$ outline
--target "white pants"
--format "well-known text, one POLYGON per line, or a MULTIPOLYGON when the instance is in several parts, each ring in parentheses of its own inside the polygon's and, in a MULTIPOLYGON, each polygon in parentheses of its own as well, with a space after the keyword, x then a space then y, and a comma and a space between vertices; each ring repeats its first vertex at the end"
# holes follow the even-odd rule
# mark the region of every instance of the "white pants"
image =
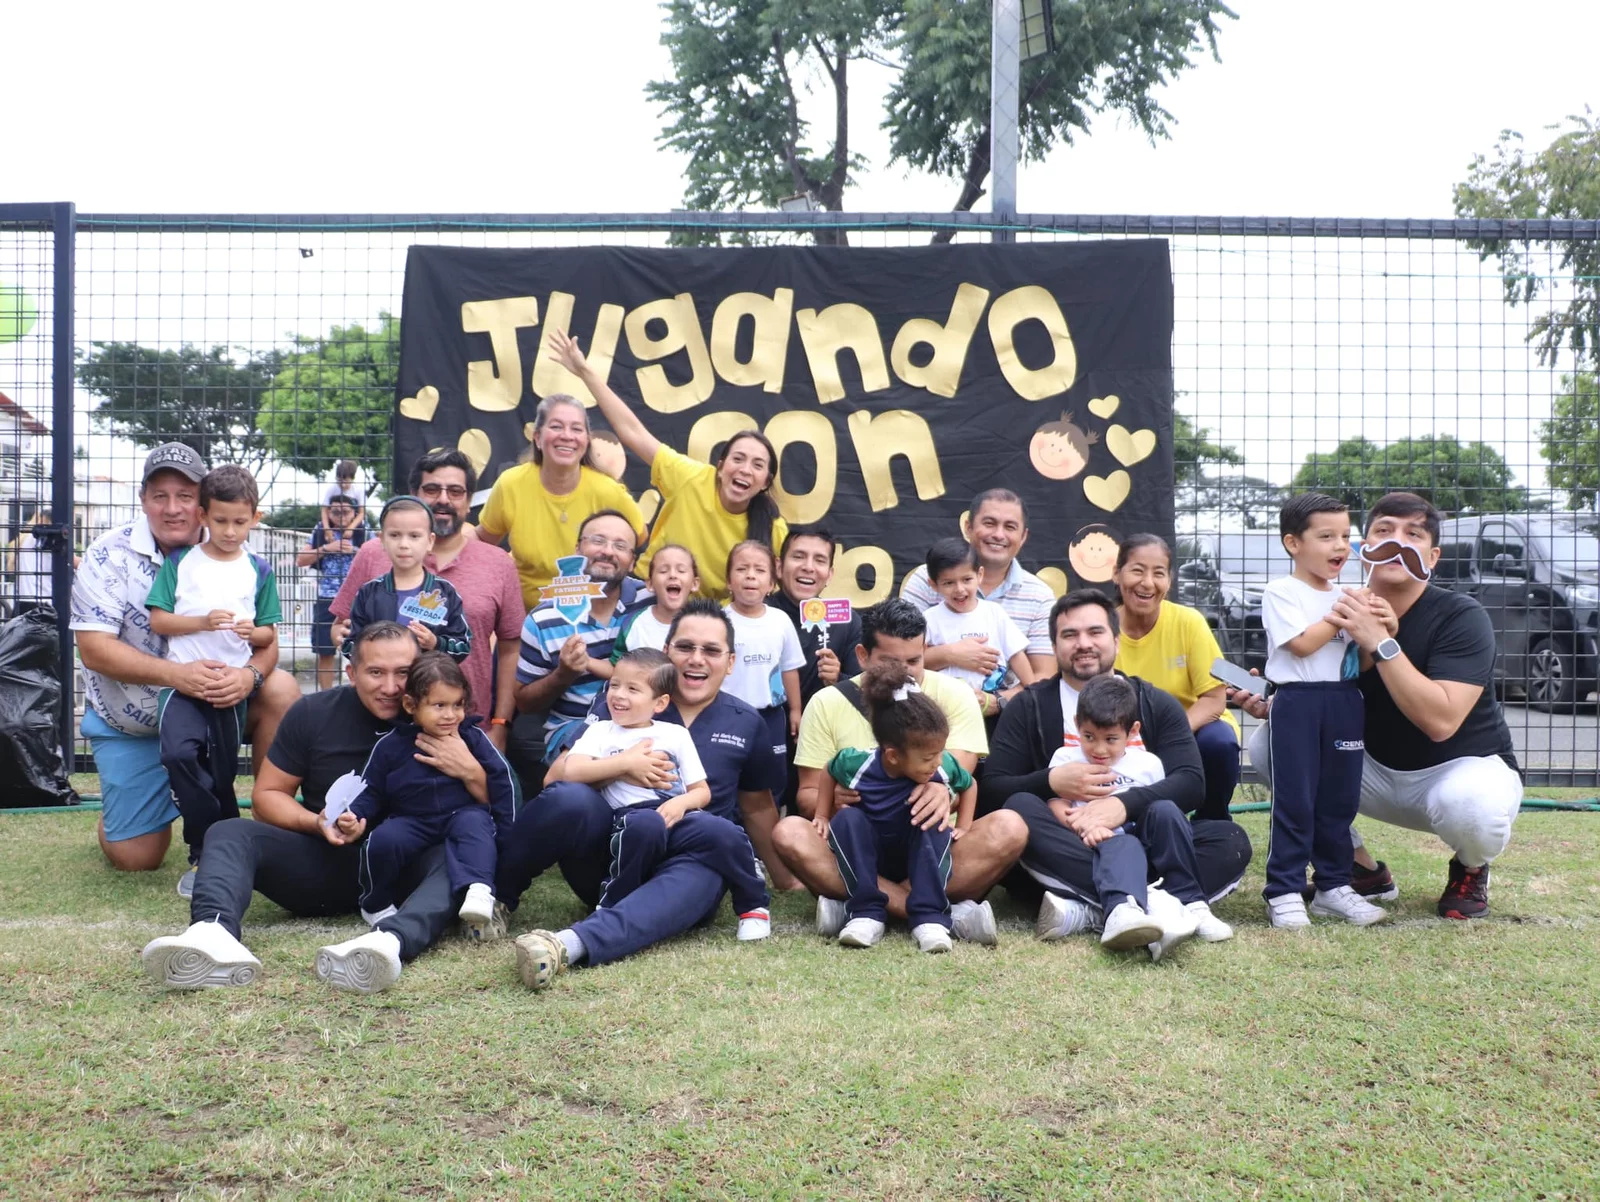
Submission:
MULTIPOLYGON (((1401 772, 1382 765, 1368 756, 1364 756, 1359 815, 1413 830, 1431 832, 1450 847, 1464 867, 1477 868, 1491 861, 1509 844, 1513 824, 1519 812, 1524 791, 1520 776, 1499 756, 1457 758, 1431 768, 1401 772)), ((1261 724, 1253 734, 1249 747, 1252 765, 1261 776, 1270 781, 1270 749, 1269 724, 1261 724)), ((1355 846, 1364 846, 1359 833, 1352 830, 1355 846)))

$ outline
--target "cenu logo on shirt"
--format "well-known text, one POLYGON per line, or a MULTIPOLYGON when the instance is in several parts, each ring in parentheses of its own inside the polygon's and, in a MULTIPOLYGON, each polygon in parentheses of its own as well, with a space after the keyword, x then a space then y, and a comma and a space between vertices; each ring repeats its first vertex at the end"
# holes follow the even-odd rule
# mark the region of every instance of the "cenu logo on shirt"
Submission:
POLYGON ((743 656, 742 661, 746 664, 767 664, 773 662, 774 657, 771 653, 755 652, 749 652, 743 656))
POLYGON ((1335 749, 1341 751, 1364 751, 1364 740, 1335 740, 1334 745, 1335 749))

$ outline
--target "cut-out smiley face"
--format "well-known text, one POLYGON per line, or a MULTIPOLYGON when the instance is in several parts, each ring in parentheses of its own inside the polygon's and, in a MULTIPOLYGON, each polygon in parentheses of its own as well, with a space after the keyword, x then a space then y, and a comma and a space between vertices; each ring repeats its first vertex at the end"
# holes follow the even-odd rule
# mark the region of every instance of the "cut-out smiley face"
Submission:
POLYGON ((1061 420, 1042 425, 1032 437, 1029 448, 1030 460, 1039 473, 1049 479, 1065 481, 1081 473, 1088 465, 1090 447, 1098 441, 1098 435, 1092 433, 1086 434, 1075 424, 1071 413, 1063 413, 1061 420))
POLYGON ((1114 574, 1121 537, 1113 527, 1099 523, 1092 523, 1084 526, 1075 534, 1069 546, 1068 559, 1075 573, 1081 580, 1098 583, 1110 580, 1114 574))

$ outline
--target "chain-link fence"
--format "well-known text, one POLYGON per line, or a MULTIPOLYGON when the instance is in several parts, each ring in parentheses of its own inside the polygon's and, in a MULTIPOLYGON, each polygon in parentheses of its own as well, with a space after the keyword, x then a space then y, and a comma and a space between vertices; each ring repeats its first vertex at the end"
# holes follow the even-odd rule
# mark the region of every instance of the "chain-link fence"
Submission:
MULTIPOLYGON (((1018 240, 1162 237, 1169 241, 1176 296, 1178 598, 1207 612, 1228 655, 1258 667, 1266 651, 1260 624, 1260 586, 1289 568, 1276 536, 1276 512, 1288 490, 1309 485, 1349 497, 1356 512, 1389 487, 1421 490, 1450 514, 1440 583, 1479 595, 1496 621, 1505 712, 1531 782, 1597 783, 1596 622, 1600 565, 1592 484, 1600 468, 1593 378, 1563 349, 1543 356, 1527 336, 1541 318, 1561 329, 1574 294, 1598 287, 1566 266, 1567 247, 1600 241, 1600 222, 1513 223, 1049 216, 1018 219, 1018 240), (1509 305, 1498 259, 1479 257, 1484 242, 1510 242, 1518 252, 1517 305, 1509 305)), ((414 243, 479 246, 668 245, 675 231, 722 231, 728 238, 804 242, 815 227, 845 228, 851 246, 908 247, 950 228, 959 242, 988 238, 985 215, 703 214, 514 217, 73 215, 69 206, 0 206, 0 496, 5 497, 3 601, 7 611, 65 586, 39 530, 68 525, 75 550, 134 514, 143 453, 168 437, 190 442, 213 462, 238 461, 258 474, 266 519, 255 545, 273 561, 285 609, 281 661, 312 688, 311 618, 320 583, 315 569, 296 566, 342 459, 369 508, 391 486, 391 426, 405 250, 414 243), (75 388, 58 389, 63 363, 51 313, 62 277, 75 289, 65 334, 75 388), (60 239, 77 258, 61 277, 60 239)))

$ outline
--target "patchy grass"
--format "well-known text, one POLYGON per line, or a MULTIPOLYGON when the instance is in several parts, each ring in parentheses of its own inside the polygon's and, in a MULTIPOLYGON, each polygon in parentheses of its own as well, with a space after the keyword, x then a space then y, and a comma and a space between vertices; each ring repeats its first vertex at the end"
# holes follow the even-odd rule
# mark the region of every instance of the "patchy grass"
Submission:
MULTIPOLYGON (((407 969, 395 989, 371 998, 324 989, 310 969, 317 946, 358 933, 358 920, 295 920, 258 897, 245 932, 265 971, 255 988, 178 995, 154 988, 136 968, 140 946, 187 923, 174 889, 181 848, 160 873, 123 877, 100 863, 90 815, 0 816, 8 847, 0 869, 0 1196, 23 1198, 493 1197, 910 1199, 1595 1197, 1600 1191, 1596 1027, 1600 822, 1588 814, 1524 814, 1511 851, 1497 864, 1490 920, 1448 925, 1432 918, 1447 853, 1430 838, 1368 824, 1369 839, 1401 879, 1394 924, 1365 931, 1322 924, 1301 935, 1268 931, 1261 918, 1259 865, 1218 911, 1240 930, 1231 944, 1185 947, 1163 965, 1105 954, 1089 939, 1044 946, 999 893, 1003 945, 922 958, 900 931, 873 952, 846 953, 812 935, 808 900, 780 898, 771 943, 738 946, 730 919, 618 965, 572 973, 542 996, 519 987, 508 943, 476 948, 451 939, 407 969)), ((555 875, 538 882, 518 915, 521 925, 557 925, 578 917, 577 904, 555 875)), ((1263 848, 1264 815, 1244 820, 1263 848)))

